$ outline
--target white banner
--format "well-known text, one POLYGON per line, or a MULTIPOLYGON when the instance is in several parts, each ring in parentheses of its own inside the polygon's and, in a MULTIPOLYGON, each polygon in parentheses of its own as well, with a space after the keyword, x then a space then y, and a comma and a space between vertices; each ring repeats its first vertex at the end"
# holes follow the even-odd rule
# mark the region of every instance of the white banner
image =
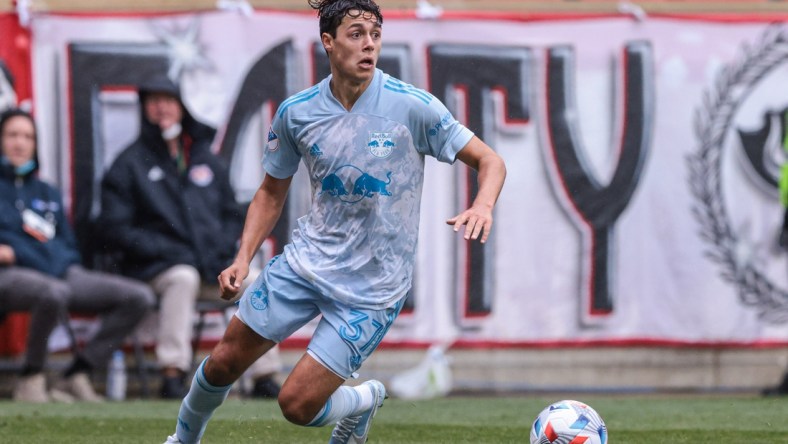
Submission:
MULTIPOLYGON (((453 19, 430 21, 398 17, 384 21, 384 49, 379 67, 433 94, 506 159, 509 174, 495 214, 494 235, 486 247, 469 246, 443 222, 466 204, 475 182, 464 166, 446 166, 429 159, 425 182, 418 266, 412 298, 383 343, 454 342, 471 346, 511 346, 591 344, 772 345, 788 341, 788 255, 776 244, 783 217, 776 186, 783 154, 788 102, 788 28, 764 23, 724 23, 656 18, 638 22, 623 18, 531 22, 453 19)), ((231 12, 133 17, 35 15, 32 22, 34 97, 45 176, 62 185, 77 222, 95 217, 98 179, 117 153, 137 135, 138 113, 134 86, 145 74, 165 70, 182 82, 186 104, 197 117, 222 129, 217 149, 231 160, 239 200, 248 200, 261 180, 260 157, 271 113, 284 98, 315 83, 327 73, 327 60, 319 44, 317 19, 311 14, 259 12, 247 17, 231 12)), ((274 235, 279 247, 308 204, 305 179, 299 176, 288 204, 287 225, 274 235)), ((310 327, 298 331, 296 338, 308 338, 310 327)))

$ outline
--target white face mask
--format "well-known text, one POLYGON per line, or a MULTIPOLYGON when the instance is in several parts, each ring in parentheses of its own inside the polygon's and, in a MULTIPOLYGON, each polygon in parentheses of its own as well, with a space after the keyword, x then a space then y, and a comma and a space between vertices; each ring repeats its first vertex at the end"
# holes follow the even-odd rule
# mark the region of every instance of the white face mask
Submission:
POLYGON ((176 122, 172 125, 166 129, 162 130, 161 134, 164 140, 172 140, 176 138, 181 135, 182 129, 181 124, 176 122))

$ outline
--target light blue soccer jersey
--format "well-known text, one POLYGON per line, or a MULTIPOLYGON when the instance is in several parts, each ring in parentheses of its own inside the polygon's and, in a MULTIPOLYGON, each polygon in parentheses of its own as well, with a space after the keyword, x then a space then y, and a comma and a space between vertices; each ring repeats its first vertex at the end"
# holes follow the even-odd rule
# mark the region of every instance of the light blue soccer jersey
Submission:
POLYGON ((457 121, 440 101, 428 93, 376 70, 372 82, 349 112, 335 98, 330 89, 331 75, 315 86, 292 96, 281 104, 273 120, 263 164, 266 172, 277 179, 294 175, 302 158, 311 180, 312 203, 310 213, 300 218, 284 253, 295 272, 315 285, 323 294, 345 303, 371 309, 387 308, 405 296, 411 286, 417 240, 425 154, 453 164, 457 153, 472 139, 473 133, 457 121))

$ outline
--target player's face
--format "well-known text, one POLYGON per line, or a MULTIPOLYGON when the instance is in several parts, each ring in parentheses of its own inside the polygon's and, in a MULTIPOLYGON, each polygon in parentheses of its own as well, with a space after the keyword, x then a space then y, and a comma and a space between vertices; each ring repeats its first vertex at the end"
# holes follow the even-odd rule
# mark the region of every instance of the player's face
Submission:
POLYGON ((7 120, 2 129, 2 135, 0 141, 2 145, 2 155, 15 167, 21 166, 33 158, 35 149, 35 128, 33 123, 26 116, 14 116, 7 120))
POLYGON ((143 106, 146 119, 151 123, 158 126, 163 129, 168 128, 175 123, 180 123, 183 116, 181 106, 178 99, 168 94, 158 93, 149 93, 145 98, 143 106))
POLYGON ((362 83, 370 81, 373 77, 381 46, 382 30, 373 14, 365 12, 359 15, 357 10, 345 16, 337 29, 335 39, 325 32, 323 36, 323 43, 328 53, 333 75, 362 83))

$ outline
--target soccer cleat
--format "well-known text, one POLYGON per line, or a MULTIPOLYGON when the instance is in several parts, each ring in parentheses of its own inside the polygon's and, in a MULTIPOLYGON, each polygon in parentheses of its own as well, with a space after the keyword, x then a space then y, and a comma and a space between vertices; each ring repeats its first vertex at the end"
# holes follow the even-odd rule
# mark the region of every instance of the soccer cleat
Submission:
POLYGON ((43 373, 37 373, 32 375, 21 377, 13 391, 13 400, 19 402, 42 403, 46 403, 50 401, 50 398, 46 390, 46 379, 43 373))
POLYGON ((90 402, 103 402, 104 398, 95 392, 88 376, 87 373, 79 372, 59 382, 56 388, 58 390, 66 393, 74 397, 74 400, 90 402))
MULTIPOLYGON (((162 444, 183 444, 183 442, 179 440, 179 439, 176 434, 169 436, 168 436, 167 440, 162 444)), ((200 444, 199 440, 196 444, 200 444)))
POLYGON ((361 420, 361 416, 355 416, 351 417, 347 417, 337 422, 332 432, 331 439, 329 440, 329 444, 342 444, 359 442, 354 439, 353 434, 354 430, 361 420))
POLYGON ((363 383, 370 387, 374 397, 374 401, 371 409, 361 415, 357 416, 347 417, 337 422, 332 434, 329 444, 361 444, 366 443, 371 425, 372 421, 378 410, 382 406, 384 401, 387 396, 385 387, 380 381, 374 380, 370 380, 363 383))

